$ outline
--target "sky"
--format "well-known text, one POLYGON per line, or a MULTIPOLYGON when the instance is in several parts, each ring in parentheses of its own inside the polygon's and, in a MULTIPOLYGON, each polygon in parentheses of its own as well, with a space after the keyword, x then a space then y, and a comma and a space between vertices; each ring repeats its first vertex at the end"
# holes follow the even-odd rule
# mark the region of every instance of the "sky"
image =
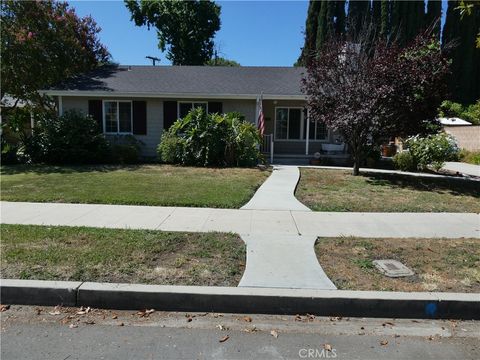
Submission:
MULTIPOLYGON (((295 1, 216 1, 221 7, 221 28, 216 34, 215 40, 219 56, 234 60, 245 66, 292 66, 299 56, 304 39, 303 34, 309 1, 297 0, 295 1)), ((101 41, 109 50, 115 62, 125 65, 149 65, 152 61, 145 58, 146 55, 160 57, 162 66, 171 64, 158 49, 158 42, 155 29, 148 30, 146 26, 137 28, 130 19, 130 14, 122 1, 114 0, 102 0, 96 1, 82 0, 68 1, 75 9, 79 16, 91 15, 102 29, 99 35, 101 41)), ((443 0, 444 13, 446 9, 446 0, 443 0)))

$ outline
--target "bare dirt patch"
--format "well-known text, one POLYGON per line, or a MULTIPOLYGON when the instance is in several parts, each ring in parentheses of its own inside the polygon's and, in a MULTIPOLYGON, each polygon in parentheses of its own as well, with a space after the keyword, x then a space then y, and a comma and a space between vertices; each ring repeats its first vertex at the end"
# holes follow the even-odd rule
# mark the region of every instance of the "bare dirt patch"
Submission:
POLYGON ((480 292, 480 239, 374 239, 347 237, 343 238, 319 238, 315 246, 316 255, 326 273, 339 289, 360 290, 403 291, 430 291, 453 292, 480 292), (409 277, 391 278, 382 275, 371 262, 377 259, 394 259, 401 262, 414 271, 415 275, 409 277))

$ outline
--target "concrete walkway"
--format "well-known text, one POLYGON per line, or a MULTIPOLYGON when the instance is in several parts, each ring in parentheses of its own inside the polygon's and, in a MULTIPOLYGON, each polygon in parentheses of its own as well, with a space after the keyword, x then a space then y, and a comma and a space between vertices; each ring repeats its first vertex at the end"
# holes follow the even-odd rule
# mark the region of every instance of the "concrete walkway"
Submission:
MULTIPOLYGON (((452 179, 462 181, 479 181, 479 179, 465 177, 465 178, 450 175, 438 174, 419 172, 410 172, 397 170, 393 170, 370 168, 360 168, 360 173, 364 172, 369 173, 389 174, 393 174, 405 176, 409 176, 421 178, 437 178, 452 179)), ((352 167, 331 166, 303 165, 299 165, 298 167, 303 168, 317 169, 334 170, 341 170, 352 171, 352 167)), ((448 164, 452 164, 471 165, 469 166, 462 166, 461 169, 464 170, 464 174, 470 175, 479 176, 479 170, 471 167, 471 166, 475 167, 480 168, 480 166, 468 164, 460 163, 445 163, 448 164), (476 174, 478 175, 474 175, 476 170, 476 174), (471 173, 465 172, 467 171, 471 173)), ((292 165, 281 165, 284 167, 297 167, 292 165)), ((453 171, 462 173, 462 171, 454 170, 450 170, 453 171)))
POLYGON ((294 193, 298 182, 300 178, 300 173, 298 167, 286 166, 274 166, 273 171, 269 178, 263 183, 248 203, 241 208, 245 210, 285 210, 312 211, 296 199, 294 193))
POLYGON ((284 211, 225 209, 174 207, 136 206, 118 205, 45 203, 10 202, 0 202, 1 212, 1 223, 64 226, 84 226, 114 228, 148 229, 167 231, 211 232, 209 231, 232 232, 245 235, 295 235, 329 237, 351 236, 376 238, 389 237, 405 238, 410 237, 426 238, 445 237, 451 238, 472 237, 480 237, 480 215, 473 213, 375 213, 284 211))
POLYGON ((242 239, 247 243, 247 265, 244 273, 239 285, 241 287, 267 287, 317 289, 332 290, 336 289, 335 285, 328 278, 319 264, 314 251, 314 245, 316 240, 316 236, 283 235, 241 235, 242 239))
POLYGON ((448 171, 462 174, 472 176, 480 177, 480 165, 477 165, 459 162, 446 162, 442 169, 448 171))

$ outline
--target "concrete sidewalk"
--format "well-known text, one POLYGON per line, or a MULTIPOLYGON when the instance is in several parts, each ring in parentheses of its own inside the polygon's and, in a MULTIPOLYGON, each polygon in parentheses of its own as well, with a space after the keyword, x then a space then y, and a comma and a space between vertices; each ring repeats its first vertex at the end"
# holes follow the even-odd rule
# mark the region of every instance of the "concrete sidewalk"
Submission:
POLYGON ((257 234, 270 235, 296 235, 330 237, 347 236, 370 237, 417 237, 421 238, 440 237, 458 238, 465 237, 480 237, 480 215, 473 213, 368 213, 334 212, 285 211, 197 208, 140 206, 86 204, 37 203, 17 202, 0 202, 1 212, 1 223, 64 226, 81 226, 115 228, 147 229, 169 231, 208 232, 212 231, 231 232, 247 235, 257 234))
POLYGON ((442 169, 448 171, 462 174, 472 176, 480 177, 480 165, 477 165, 460 162, 446 162, 442 169))
POLYGON ((249 202, 240 209, 247 210, 285 210, 312 211, 299 201, 296 198, 294 194, 298 182, 300 178, 300 172, 298 167, 282 166, 274 166, 272 174, 270 176, 260 187, 249 202))

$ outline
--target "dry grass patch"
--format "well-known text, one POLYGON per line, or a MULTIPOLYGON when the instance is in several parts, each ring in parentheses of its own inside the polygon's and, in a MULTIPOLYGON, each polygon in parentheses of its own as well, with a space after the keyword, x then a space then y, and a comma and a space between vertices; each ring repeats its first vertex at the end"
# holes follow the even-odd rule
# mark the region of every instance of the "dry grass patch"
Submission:
POLYGON ((476 292, 480 292, 480 239, 372 239, 348 237, 350 238, 319 238, 315 246, 316 255, 326 273, 339 289, 360 290, 407 291, 476 292), (401 262, 414 271, 415 275, 410 277, 390 278, 382 275, 371 262, 378 259, 394 259, 401 262))
POLYGON ((322 169, 302 169, 300 181, 296 193, 297 198, 314 211, 341 211, 364 212, 472 212, 476 213, 480 212, 480 182, 457 179, 425 178, 394 174, 363 173, 359 176, 352 176, 350 171, 322 169))
POLYGON ((3 278, 12 278, 46 280, 60 280, 185 285, 224 286, 237 286, 243 273, 245 265, 245 245, 237 235, 222 233, 176 233, 144 230, 126 230, 77 227, 57 227, 14 225, 1 225, 1 272, 3 278))

